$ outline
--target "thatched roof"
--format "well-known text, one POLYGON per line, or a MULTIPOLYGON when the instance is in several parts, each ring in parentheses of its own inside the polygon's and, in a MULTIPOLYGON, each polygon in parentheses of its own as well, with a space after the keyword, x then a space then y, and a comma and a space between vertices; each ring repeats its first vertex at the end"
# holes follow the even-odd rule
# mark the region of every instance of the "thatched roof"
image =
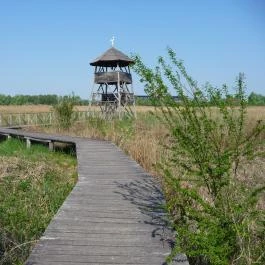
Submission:
POLYGON ((113 47, 109 49, 99 57, 90 63, 90 65, 94 66, 98 66, 113 67, 117 66, 117 64, 122 67, 127 66, 134 63, 135 62, 126 55, 113 47))

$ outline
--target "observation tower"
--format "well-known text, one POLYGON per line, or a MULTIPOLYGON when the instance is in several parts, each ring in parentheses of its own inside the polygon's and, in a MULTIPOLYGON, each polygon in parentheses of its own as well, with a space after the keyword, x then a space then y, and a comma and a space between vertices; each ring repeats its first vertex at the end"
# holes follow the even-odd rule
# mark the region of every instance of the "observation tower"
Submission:
POLYGON ((130 66, 135 62, 123 53, 115 48, 114 47, 114 36, 111 40, 113 46, 105 52, 100 56, 90 63, 90 65, 95 67, 94 72, 94 80, 91 97, 90 101, 92 105, 96 105, 100 107, 101 112, 104 118, 108 119, 113 117, 117 117, 121 118, 125 115, 135 117, 135 101, 132 82, 132 78, 130 70, 130 66))

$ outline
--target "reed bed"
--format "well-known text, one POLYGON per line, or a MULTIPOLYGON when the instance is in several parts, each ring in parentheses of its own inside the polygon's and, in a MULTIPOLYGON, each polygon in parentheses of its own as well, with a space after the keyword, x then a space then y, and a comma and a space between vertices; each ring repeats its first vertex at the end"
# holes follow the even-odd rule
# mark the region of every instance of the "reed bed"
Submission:
MULTIPOLYGON (((57 133, 74 136, 111 141, 117 145, 126 152, 129 156, 140 164, 149 172, 155 175, 159 175, 158 164, 167 159, 169 151, 166 147, 171 141, 168 129, 166 127, 156 116, 152 114, 153 108, 148 107, 144 108, 138 107, 140 111, 137 111, 137 119, 114 120, 110 120, 108 121, 96 118, 92 118, 86 122, 76 123, 70 128, 67 130, 62 130, 56 127, 41 127, 29 128, 29 130, 42 131, 50 133, 57 133)), ((245 128, 246 134, 255 125, 258 120, 265 120, 265 107, 249 107, 247 110, 247 119, 245 128)), ((210 111, 213 115, 217 115, 216 110, 212 107, 210 111)), ((265 132, 260 137, 265 141, 265 132)))

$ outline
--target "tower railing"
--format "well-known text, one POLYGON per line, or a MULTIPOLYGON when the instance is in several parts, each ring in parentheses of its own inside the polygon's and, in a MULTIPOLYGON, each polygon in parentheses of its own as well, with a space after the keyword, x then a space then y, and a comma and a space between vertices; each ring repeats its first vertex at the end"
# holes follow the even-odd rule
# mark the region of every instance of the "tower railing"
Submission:
POLYGON ((132 77, 130 73, 128 73, 120 71, 119 72, 115 71, 117 72, 96 72, 94 76, 94 82, 98 84, 107 83, 111 84, 113 83, 117 83, 119 79, 119 82, 124 82, 128 84, 131 84, 132 82, 132 77))

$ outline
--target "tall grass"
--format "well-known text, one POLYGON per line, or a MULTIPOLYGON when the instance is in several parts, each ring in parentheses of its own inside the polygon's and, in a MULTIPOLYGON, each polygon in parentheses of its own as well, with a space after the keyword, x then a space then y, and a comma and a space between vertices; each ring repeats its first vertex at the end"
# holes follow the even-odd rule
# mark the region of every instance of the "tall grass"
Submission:
MULTIPOLYGON (((108 121, 96 117, 92 117, 86 122, 77 122, 68 130, 60 130, 60 134, 112 141, 122 149, 130 156, 140 164, 148 171, 155 175, 159 175, 157 164, 168 157, 169 153, 167 146, 171 144, 171 138, 168 128, 153 114, 152 109, 148 108, 145 111, 143 107, 137 114, 137 119, 109 120, 108 121)), ((265 107, 249 107, 247 110, 247 120, 245 130, 250 131, 255 125, 257 121, 265 118, 265 107)), ((58 129, 52 126, 50 127, 32 127, 28 130, 43 131, 50 133, 58 133, 58 129)), ((216 110, 213 108, 209 108, 210 115, 218 115, 216 110)), ((265 140, 265 132, 260 137, 265 140)))
POLYGON ((18 140, 8 140, 0 144, 0 265, 23 264, 36 240, 41 236, 51 219, 65 199, 75 184, 77 176, 76 169, 76 158, 61 153, 49 152, 46 147, 35 145, 30 149, 26 149, 25 143, 18 140))
POLYGON ((155 175, 157 174, 156 165, 163 157, 167 156, 167 151, 164 147, 165 142, 169 138, 168 131, 163 124, 160 123, 155 116, 148 112, 141 112, 137 114, 138 118, 136 119, 125 118, 122 120, 115 119, 111 120, 106 120, 92 116, 87 122, 77 122, 70 128, 66 130, 58 130, 58 128, 54 126, 42 127, 32 127, 28 129, 42 132, 53 133, 57 133, 74 136, 111 141, 121 148, 126 153, 144 167, 148 171, 155 175))

